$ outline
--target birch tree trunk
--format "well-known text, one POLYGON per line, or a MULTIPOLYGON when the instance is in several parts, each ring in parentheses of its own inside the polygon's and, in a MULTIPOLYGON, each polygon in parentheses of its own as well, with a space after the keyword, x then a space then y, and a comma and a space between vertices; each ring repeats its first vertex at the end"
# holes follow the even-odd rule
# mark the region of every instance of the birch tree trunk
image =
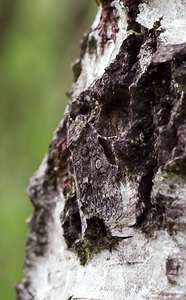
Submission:
POLYGON ((57 130, 48 152, 36 174, 30 179, 29 194, 34 207, 34 213, 29 222, 30 232, 26 246, 25 277, 16 287, 17 299, 53 300, 86 299, 92 300, 157 299, 186 299, 186 241, 185 237, 186 213, 186 98, 185 94, 186 70, 186 0, 151 0, 147 1, 133 0, 102 0, 99 4, 96 18, 90 30, 81 43, 81 56, 73 66, 75 81, 69 94, 70 100, 63 119, 57 130))

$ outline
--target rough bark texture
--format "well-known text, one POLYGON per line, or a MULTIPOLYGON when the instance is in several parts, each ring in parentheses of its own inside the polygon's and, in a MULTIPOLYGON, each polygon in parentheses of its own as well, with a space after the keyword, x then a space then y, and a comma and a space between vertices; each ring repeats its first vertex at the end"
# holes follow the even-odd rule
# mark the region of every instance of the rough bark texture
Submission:
POLYGON ((57 130, 46 157, 38 171, 30 181, 29 194, 34 206, 34 214, 29 222, 30 234, 27 243, 25 265, 25 277, 16 287, 17 299, 22 300, 65 299, 113 300, 132 299, 186 299, 186 242, 185 238, 186 216, 186 100, 185 92, 186 74, 186 2, 182 0, 157 1, 123 0, 108 1, 102 0, 94 24, 82 42, 80 59, 73 66, 75 82, 69 95, 70 101, 63 120, 57 130))

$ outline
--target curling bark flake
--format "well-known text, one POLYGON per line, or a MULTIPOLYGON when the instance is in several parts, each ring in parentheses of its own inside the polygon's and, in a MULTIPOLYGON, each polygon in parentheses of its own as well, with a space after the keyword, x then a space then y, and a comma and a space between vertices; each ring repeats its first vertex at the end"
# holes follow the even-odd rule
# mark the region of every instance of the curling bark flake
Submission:
POLYGON ((186 88, 186 0, 151 0, 147 1, 123 0, 107 1, 101 0, 94 24, 82 42, 80 59, 73 66, 75 80, 70 93, 70 100, 63 119, 57 130, 48 152, 39 169, 30 181, 29 194, 34 206, 34 213, 29 223, 30 231, 27 243, 25 265, 25 277, 16 287, 17 299, 53 300, 84 299, 94 300, 155 299, 186 299, 186 241, 185 237, 186 217, 186 88))

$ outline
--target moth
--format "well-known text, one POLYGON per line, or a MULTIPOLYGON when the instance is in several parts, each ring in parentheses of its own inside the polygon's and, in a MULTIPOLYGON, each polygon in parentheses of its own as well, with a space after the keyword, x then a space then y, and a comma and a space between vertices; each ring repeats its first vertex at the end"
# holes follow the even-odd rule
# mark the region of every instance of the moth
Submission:
POLYGON ((118 166, 110 162, 107 156, 106 150, 103 142, 104 138, 100 136, 92 123, 88 121, 85 116, 79 115, 72 123, 69 129, 69 134, 68 138, 70 151, 71 151, 72 163, 74 171, 74 178, 77 196, 77 200, 79 207, 80 215, 85 228, 86 226, 86 219, 89 219, 93 217, 97 217, 106 221, 116 220, 122 212, 122 199, 119 182, 118 173, 118 166))

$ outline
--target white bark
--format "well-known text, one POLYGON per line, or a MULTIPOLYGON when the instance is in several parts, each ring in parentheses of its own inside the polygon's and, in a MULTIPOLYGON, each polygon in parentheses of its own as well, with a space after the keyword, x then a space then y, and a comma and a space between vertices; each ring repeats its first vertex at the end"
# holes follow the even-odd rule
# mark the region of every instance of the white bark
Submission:
MULTIPOLYGON (((156 231, 151 238, 143 234, 139 229, 128 226, 124 226, 120 232, 120 236, 127 233, 133 236, 134 238, 121 241, 114 251, 104 250, 94 256, 86 265, 82 266, 76 254, 68 250, 63 235, 60 219, 60 214, 64 206, 64 198, 62 192, 60 197, 56 196, 55 205, 50 209, 51 217, 47 225, 48 237, 48 242, 46 250, 43 256, 32 256, 32 266, 25 270, 27 277, 31 283, 29 290, 34 296, 35 300, 60 300, 74 299, 111 300, 172 299, 186 299, 186 243, 184 231, 178 231, 177 235, 173 237, 165 230, 156 231), (180 266, 177 274, 167 275, 167 263, 170 259, 180 266)), ((149 29, 153 28, 155 22, 162 18, 161 24, 162 32, 158 38, 158 50, 166 45, 177 45, 186 42, 186 0, 149 0, 140 4, 140 12, 136 18, 139 23, 149 29)), ((123 6, 123 1, 116 0, 111 4, 117 8, 119 30, 115 42, 111 39, 107 42, 103 54, 98 46, 95 54, 85 53, 82 63, 82 71, 77 81, 74 85, 72 98, 76 98, 81 92, 89 87, 105 72, 105 68, 114 60, 124 40, 130 35, 131 31, 127 31, 127 8, 123 6)), ((171 196, 170 184, 172 179, 164 177, 160 169, 155 175, 152 196, 161 193, 171 196)), ((177 178, 176 185, 176 203, 184 203, 186 196, 186 183, 184 179, 177 178)), ((89 36, 89 40, 93 36, 99 42, 98 28, 101 12, 100 6, 89 36)), ((126 193, 128 193, 127 199, 133 197, 135 204, 135 186, 122 186, 121 190, 126 202, 126 193)), ((145 57, 141 56, 141 72, 145 71, 152 60, 152 54, 149 50, 149 55, 145 57)), ((182 224, 186 221, 182 216, 182 224)), ((45 169, 45 160, 42 165, 45 169)))

